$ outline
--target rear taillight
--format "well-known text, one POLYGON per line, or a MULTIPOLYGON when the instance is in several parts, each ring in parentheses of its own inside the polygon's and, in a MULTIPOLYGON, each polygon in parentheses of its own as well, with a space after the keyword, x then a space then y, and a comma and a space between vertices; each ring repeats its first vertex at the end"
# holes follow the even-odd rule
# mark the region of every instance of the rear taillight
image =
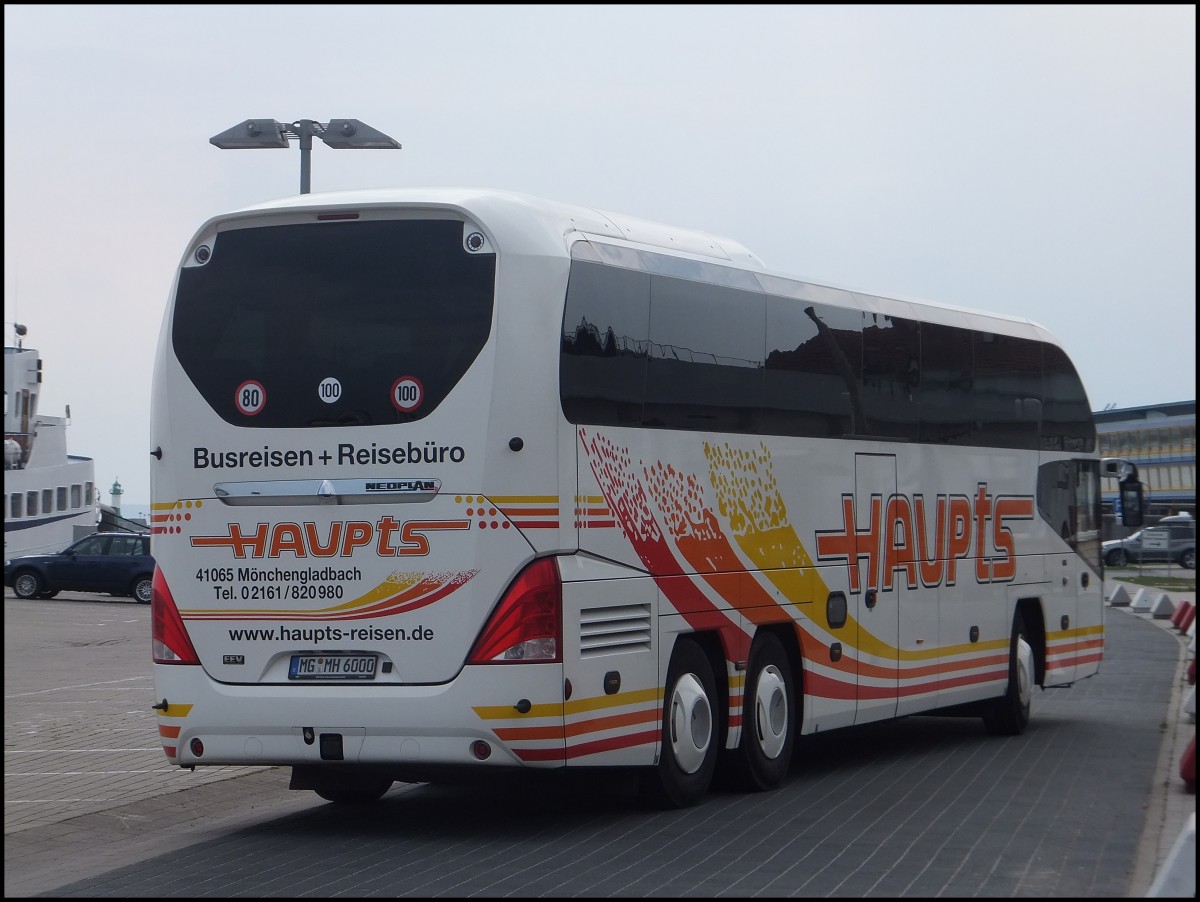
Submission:
POLYGON ((160 568, 156 565, 153 577, 151 606, 153 662, 157 664, 183 664, 196 665, 200 663, 160 568))
POLYGON ((553 558, 544 558, 533 562, 522 571, 512 583, 496 607, 475 644, 468 658, 470 664, 499 663, 534 663, 561 662, 562 591, 559 570, 553 558))

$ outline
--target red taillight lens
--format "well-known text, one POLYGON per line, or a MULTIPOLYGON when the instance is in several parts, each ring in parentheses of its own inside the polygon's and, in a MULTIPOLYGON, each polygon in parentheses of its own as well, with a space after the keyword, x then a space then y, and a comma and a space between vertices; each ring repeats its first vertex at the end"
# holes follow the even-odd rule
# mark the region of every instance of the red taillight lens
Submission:
POLYGON ((151 606, 153 662, 157 664, 183 664, 196 665, 200 663, 160 568, 156 565, 153 577, 151 606))
POLYGON ((533 562, 518 575, 500 601, 476 642, 468 658, 468 663, 532 663, 561 662, 561 610, 562 604, 561 581, 557 565, 553 558, 544 558, 533 562))

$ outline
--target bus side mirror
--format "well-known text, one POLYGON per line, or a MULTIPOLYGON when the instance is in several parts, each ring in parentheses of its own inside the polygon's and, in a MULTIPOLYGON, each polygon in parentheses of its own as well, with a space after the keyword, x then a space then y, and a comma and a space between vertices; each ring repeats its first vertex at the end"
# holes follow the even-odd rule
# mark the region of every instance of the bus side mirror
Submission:
POLYGON ((1137 527, 1143 524, 1143 493, 1142 484, 1135 478, 1123 479, 1119 485, 1121 514, 1121 523, 1127 527, 1137 527))

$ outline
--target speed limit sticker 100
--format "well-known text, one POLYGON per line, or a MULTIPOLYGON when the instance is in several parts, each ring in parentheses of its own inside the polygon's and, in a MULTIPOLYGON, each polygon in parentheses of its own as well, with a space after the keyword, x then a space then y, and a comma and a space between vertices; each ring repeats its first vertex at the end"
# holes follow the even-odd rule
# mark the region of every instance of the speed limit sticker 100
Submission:
POLYGON ((391 400, 394 406, 399 410, 406 413, 414 411, 422 405, 424 394, 423 387, 420 381, 414 376, 402 376, 394 383, 391 390, 391 400))
POLYGON ((247 380, 237 387, 235 394, 235 404, 239 412, 246 416, 253 416, 264 410, 266 399, 266 392, 261 383, 255 380, 247 380))

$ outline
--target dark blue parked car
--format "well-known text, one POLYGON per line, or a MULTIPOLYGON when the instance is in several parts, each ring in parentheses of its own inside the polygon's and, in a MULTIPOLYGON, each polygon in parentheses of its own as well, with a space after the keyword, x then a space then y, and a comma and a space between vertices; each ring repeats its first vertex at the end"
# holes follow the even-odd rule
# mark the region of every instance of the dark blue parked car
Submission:
POLYGON ((4 585, 11 588, 22 599, 50 598, 65 590, 100 592, 133 597, 140 603, 150 604, 154 561, 150 554, 150 536, 143 534, 101 532, 79 539, 61 552, 17 557, 7 562, 4 575, 4 585))

